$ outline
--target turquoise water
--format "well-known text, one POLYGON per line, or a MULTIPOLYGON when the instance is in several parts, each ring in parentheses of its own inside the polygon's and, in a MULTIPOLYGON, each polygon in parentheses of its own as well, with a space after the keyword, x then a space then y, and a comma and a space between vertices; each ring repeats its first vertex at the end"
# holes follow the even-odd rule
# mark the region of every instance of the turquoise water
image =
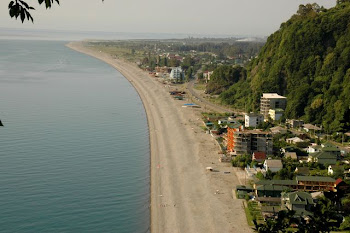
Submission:
POLYGON ((129 82, 117 71, 103 62, 76 52, 65 47, 63 42, 31 41, 18 41, 0 40, 0 117, 5 127, 0 127, 0 232, 149 232, 149 206, 149 143, 146 116, 141 100, 129 82))

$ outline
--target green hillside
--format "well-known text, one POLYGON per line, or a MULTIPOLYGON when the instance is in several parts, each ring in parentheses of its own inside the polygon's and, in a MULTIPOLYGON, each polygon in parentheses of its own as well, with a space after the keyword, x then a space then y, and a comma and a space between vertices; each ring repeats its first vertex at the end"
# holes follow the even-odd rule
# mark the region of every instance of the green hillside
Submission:
POLYGON ((302 118, 307 122, 322 124, 325 129, 332 132, 349 130, 350 126, 350 2, 345 1, 330 9, 325 9, 315 4, 301 5, 297 13, 289 20, 281 25, 280 29, 270 36, 258 56, 249 64, 247 78, 240 80, 221 93, 220 97, 223 102, 242 109, 257 110, 259 106, 259 99, 263 92, 276 92, 289 98, 285 114, 286 118, 302 118))

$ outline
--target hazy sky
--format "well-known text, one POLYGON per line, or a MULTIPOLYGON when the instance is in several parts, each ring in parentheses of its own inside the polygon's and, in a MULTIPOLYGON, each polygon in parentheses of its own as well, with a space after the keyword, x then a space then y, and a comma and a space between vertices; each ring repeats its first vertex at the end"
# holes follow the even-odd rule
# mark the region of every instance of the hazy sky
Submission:
POLYGON ((309 3, 315 2, 327 8, 331 7, 335 5, 336 0, 215 0, 211 1, 205 0, 106 0, 102 3, 102 0, 60 0, 61 4, 59 7, 56 3, 51 10, 45 10, 44 6, 38 6, 37 0, 25 0, 37 9, 31 13, 36 23, 27 22, 23 24, 18 20, 10 19, 7 7, 10 0, 0 0, 0 27, 13 28, 42 29, 53 29, 93 31, 128 32, 179 33, 202 34, 253 35, 268 35, 277 30, 281 23, 289 19, 297 10, 299 5, 309 3))

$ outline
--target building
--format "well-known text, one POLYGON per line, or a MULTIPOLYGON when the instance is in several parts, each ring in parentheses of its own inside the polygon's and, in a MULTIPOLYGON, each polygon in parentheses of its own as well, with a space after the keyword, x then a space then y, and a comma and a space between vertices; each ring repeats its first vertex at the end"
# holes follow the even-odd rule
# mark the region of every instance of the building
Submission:
POLYGON ((213 71, 207 71, 203 72, 203 78, 205 79, 206 83, 211 80, 210 79, 210 78, 213 73, 213 71))
POLYGON ((256 127, 261 123, 264 121, 264 116, 262 114, 256 113, 247 113, 249 114, 245 114, 245 127, 256 127))
POLYGON ((269 109, 269 116, 273 121, 277 121, 280 120, 280 119, 284 113, 284 110, 279 108, 275 108, 277 109, 269 109))
POLYGON ((310 154, 309 153, 308 162, 316 162, 321 164, 325 164, 332 165, 336 164, 337 160, 337 156, 331 152, 321 151, 322 152, 318 152, 310 154))
POLYGON ((296 180, 261 180, 254 183, 254 190, 256 190, 258 186, 263 185, 285 186, 291 189, 291 190, 300 191, 316 192, 321 191, 335 191, 335 181, 334 179, 330 177, 316 176, 296 176, 296 180))
POLYGON ((259 162, 263 162, 266 158, 267 157, 265 152, 253 152, 252 159, 254 161, 259 162))
POLYGON ((276 134, 285 134, 287 133, 287 129, 280 126, 278 126, 270 128, 270 131, 273 132, 271 133, 275 135, 276 134))
POLYGON ((287 119, 286 122, 287 126, 291 127, 292 128, 299 128, 303 126, 304 125, 304 121, 300 120, 291 119, 287 119))
POLYGON ((174 67, 176 68, 172 68, 170 75, 170 79, 177 81, 182 81, 184 77, 184 73, 181 67, 174 67))
POLYGON ((267 154, 272 154, 273 150, 273 146, 272 135, 268 132, 257 130, 242 130, 232 129, 228 128, 227 139, 228 140, 227 145, 227 149, 232 152, 233 152, 237 155, 251 154, 254 152, 263 152, 267 154))
POLYGON ((322 130, 321 128, 311 124, 305 124, 304 123, 303 128, 306 132, 311 132, 316 133, 322 130))
POLYGON ((342 175, 344 172, 344 167, 342 166, 333 165, 329 165, 328 168, 328 175, 333 175, 335 171, 336 173, 337 171, 341 173, 342 175))
POLYGON ((296 167, 295 172, 297 175, 302 175, 307 176, 311 173, 310 172, 308 167, 296 167))
POLYGON ((291 210, 295 211, 295 214, 299 216, 309 215, 311 214, 310 210, 314 205, 315 204, 311 195, 312 194, 310 194, 306 192, 297 191, 295 192, 283 192, 281 196, 281 209, 284 210, 288 209, 291 210))
POLYGON ((294 160, 298 160, 298 158, 296 152, 285 152, 284 155, 285 158, 290 158, 294 160))
POLYGON ((281 160, 275 159, 267 159, 269 160, 265 160, 264 165, 264 167, 266 171, 270 170, 272 172, 277 172, 283 168, 283 165, 281 160))
POLYGON ((260 113, 264 115, 265 120, 267 120, 269 116, 269 110, 272 109, 283 109, 283 111, 286 107, 286 97, 278 95, 277 93, 263 93, 263 95, 260 101, 260 113))
POLYGON ((290 191, 291 190, 290 187, 281 185, 278 185, 267 184, 263 185, 260 185, 256 187, 255 193, 256 197, 273 197, 278 198, 276 197, 281 197, 281 193, 286 191, 290 191))
POLYGON ((238 123, 234 123, 236 124, 230 124, 227 129, 227 151, 232 152, 234 152, 235 148, 235 137, 234 133, 239 131, 243 131, 244 129, 242 125, 238 123))
POLYGON ((286 142, 290 144, 296 144, 302 142, 304 142, 304 140, 303 140, 298 137, 292 137, 294 138, 290 138, 286 139, 286 142))
POLYGON ((319 152, 322 150, 322 146, 321 145, 317 145, 313 144, 315 145, 310 145, 307 149, 306 151, 310 154, 310 153, 314 153, 319 152))

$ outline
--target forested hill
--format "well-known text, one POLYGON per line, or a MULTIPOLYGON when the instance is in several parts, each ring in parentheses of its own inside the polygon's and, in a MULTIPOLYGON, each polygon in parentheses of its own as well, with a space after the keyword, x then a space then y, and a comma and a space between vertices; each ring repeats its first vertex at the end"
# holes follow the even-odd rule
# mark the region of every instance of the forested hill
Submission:
POLYGON ((221 99, 227 103, 243 109, 246 102, 250 110, 257 110, 260 97, 263 92, 276 92, 288 97, 288 102, 285 114, 286 118, 302 118, 307 122, 322 124, 325 129, 332 132, 349 130, 350 126, 350 1, 343 1, 343 3, 338 3, 336 7, 329 9, 320 8, 317 4, 301 6, 296 14, 289 20, 281 25, 280 29, 270 36, 258 56, 251 63, 248 68, 248 78, 232 85, 229 89, 221 93, 221 99))

